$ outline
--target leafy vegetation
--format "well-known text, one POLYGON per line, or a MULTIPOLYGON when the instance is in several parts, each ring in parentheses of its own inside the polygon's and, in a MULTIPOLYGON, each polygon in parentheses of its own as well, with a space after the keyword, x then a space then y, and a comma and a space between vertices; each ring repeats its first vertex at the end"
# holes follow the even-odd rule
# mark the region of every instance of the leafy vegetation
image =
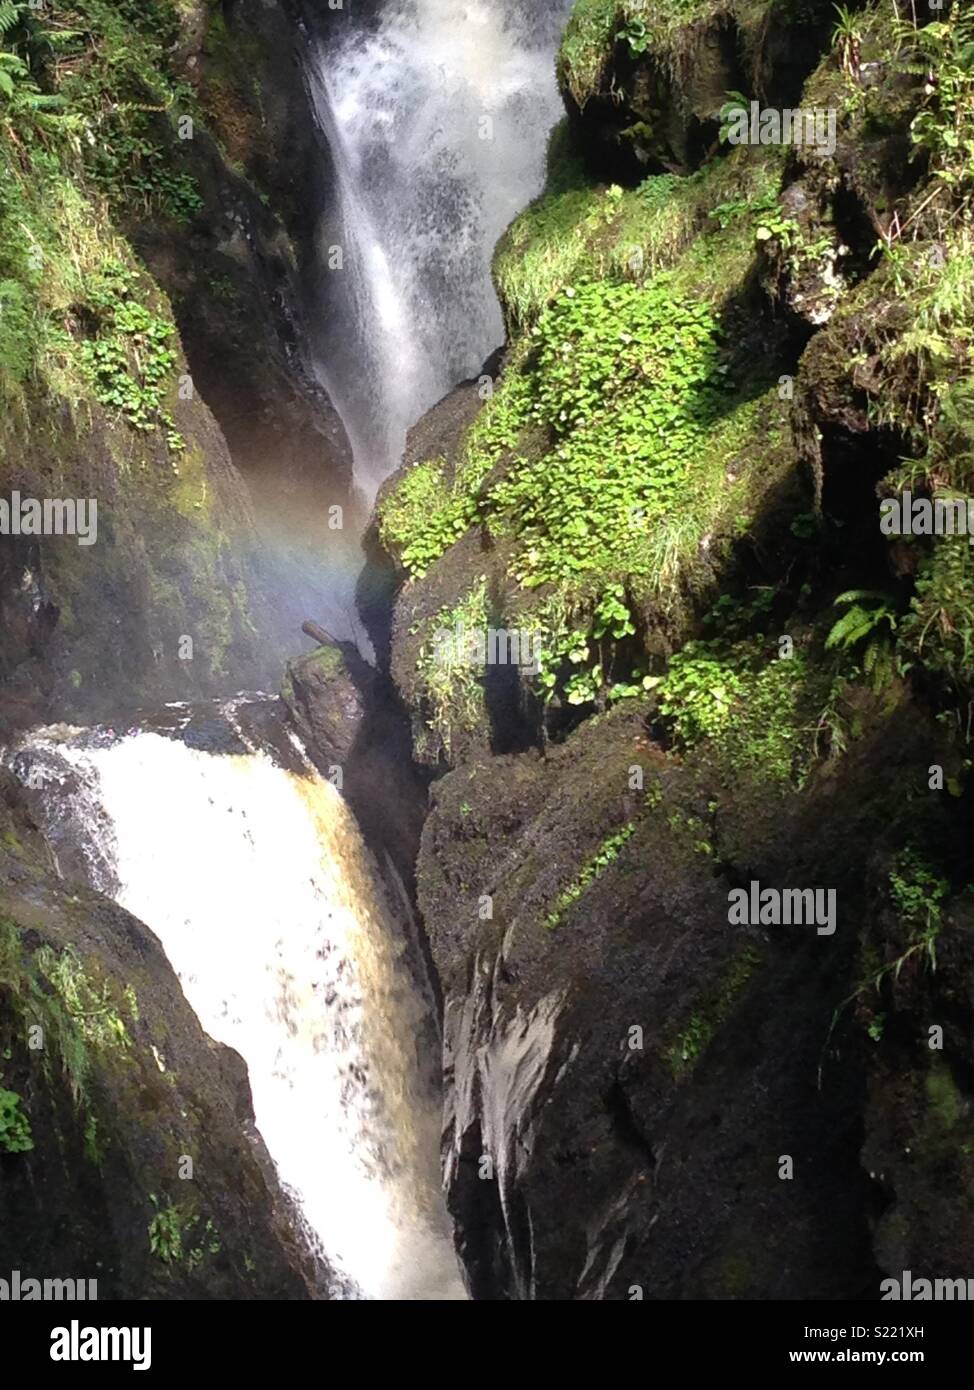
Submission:
POLYGON ((81 343, 81 362, 90 380, 95 398, 103 405, 120 412, 132 427, 144 433, 163 428, 171 451, 181 452, 185 446, 164 403, 178 358, 170 344, 176 330, 171 320, 158 316, 136 299, 138 276, 122 263, 109 263, 89 286, 89 303, 98 314, 98 335, 81 343))
POLYGON ((0 1151, 13 1154, 31 1151, 34 1147, 29 1120, 21 1108, 21 1097, 16 1093, 0 1087, 0 1151))
POLYGON ((935 73, 935 81, 927 83, 926 100, 913 121, 911 131, 915 144, 930 155, 937 178, 966 202, 974 191, 974 14, 964 4, 955 4, 946 18, 918 26, 901 19, 895 31, 904 49, 917 58, 925 76, 935 73))
POLYGON ((974 685, 974 551, 965 536, 938 538, 918 575, 910 612, 902 621, 900 650, 960 691, 969 691, 974 685))
POLYGON ((384 499, 379 510, 379 528, 384 543, 397 554, 412 575, 422 577, 433 562, 464 534, 477 515, 478 489, 500 455, 514 446, 529 418, 528 382, 516 373, 509 373, 497 390, 491 392, 481 413, 467 434, 459 463, 452 477, 443 458, 416 462, 409 468, 399 485, 384 499))
POLYGON ((125 223, 146 217, 186 219, 201 205, 190 171, 182 166, 181 122, 194 119, 194 94, 170 75, 168 54, 179 33, 176 7, 153 0, 137 7, 100 0, 78 0, 59 8, 5 2, 0 40, 0 402, 27 415, 29 398, 60 397, 74 410, 90 393, 144 433, 160 427, 176 451, 181 443, 161 402, 173 378, 175 329, 167 305, 135 270, 131 252, 113 231, 110 215, 125 223))
POLYGON ((651 48, 659 48, 663 54, 689 22, 726 6, 726 0, 668 0, 664 6, 656 0, 577 0, 566 30, 559 57, 559 74, 562 81, 582 107, 597 89, 616 44, 623 44, 630 58, 639 58, 651 48))
POLYGON ((514 571, 524 587, 573 583, 586 573, 612 574, 632 567, 635 528, 665 514, 675 503, 706 430, 725 409, 728 387, 719 370, 720 328, 706 304, 676 299, 662 276, 648 288, 597 282, 566 291, 543 315, 533 333, 535 340, 532 422, 552 443, 540 461, 518 455, 504 478, 492 488, 486 502, 489 529, 496 535, 516 534, 520 545, 514 571))
POLYGON ((699 235, 704 239, 705 250, 686 281, 698 292, 703 287, 718 296, 726 291, 728 258, 751 255, 761 216, 766 224, 776 206, 781 167, 781 151, 738 149, 690 174, 652 174, 634 189, 592 183, 575 151, 565 146, 569 129, 562 125, 551 138, 547 192, 516 220, 498 247, 493 271, 511 328, 527 329, 558 294, 581 280, 612 278, 644 283, 660 271, 671 268, 699 235))
POLYGON ((181 1259, 183 1253, 181 1221, 176 1207, 170 1203, 162 1208, 155 1194, 150 1194, 150 1200, 156 1210, 149 1224, 148 1233, 150 1249, 163 1263, 168 1264, 181 1259))
POLYGON ((949 884, 915 847, 909 846, 901 852, 889 877, 889 893, 891 902, 900 919, 911 928, 919 930, 924 935, 939 929, 943 902, 949 894, 949 884))
POLYGON ((23 1035, 32 1026, 40 1027, 45 1041, 41 1056, 44 1069, 53 1081, 56 1068, 81 1111, 90 1113, 89 1081, 92 1068, 92 1053, 100 1051, 124 1060, 130 1046, 129 1023, 138 1017, 137 999, 131 988, 121 991, 111 981, 98 979, 71 949, 60 951, 44 945, 31 955, 25 952, 18 927, 12 922, 0 919, 0 992, 8 1015, 20 1019, 23 1035))
POLYGON ((155 1193, 149 1193, 149 1199, 155 1211, 148 1227, 149 1250, 166 1266, 185 1260, 190 1271, 199 1268, 206 1258, 220 1252, 221 1243, 214 1223, 209 1218, 204 1222, 199 1213, 182 1210, 170 1201, 163 1206, 155 1193))

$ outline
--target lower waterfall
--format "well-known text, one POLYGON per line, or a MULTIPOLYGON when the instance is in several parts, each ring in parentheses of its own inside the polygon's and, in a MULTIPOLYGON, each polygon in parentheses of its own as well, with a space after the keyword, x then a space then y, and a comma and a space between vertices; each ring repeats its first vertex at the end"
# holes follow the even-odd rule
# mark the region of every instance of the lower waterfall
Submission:
POLYGON ((407 959, 409 937, 350 811, 338 791, 309 766, 282 728, 272 740, 255 731, 255 715, 273 720, 274 701, 247 697, 200 717, 187 709, 170 710, 158 730, 144 725, 125 733, 53 727, 30 734, 4 757, 31 797, 60 873, 71 853, 90 883, 146 923, 158 936, 206 1033, 239 1052, 248 1065, 257 1127, 316 1245, 340 1280, 331 1295, 378 1299, 464 1299, 437 1170, 440 1118, 431 1068, 439 1059, 421 1046, 433 1016, 407 959))

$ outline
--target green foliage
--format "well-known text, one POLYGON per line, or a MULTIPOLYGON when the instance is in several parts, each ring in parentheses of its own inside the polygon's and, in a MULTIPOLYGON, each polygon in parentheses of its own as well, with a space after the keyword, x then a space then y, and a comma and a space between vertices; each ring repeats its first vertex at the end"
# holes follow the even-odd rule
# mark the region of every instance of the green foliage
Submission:
POLYGON ((182 1231, 179 1212, 172 1203, 160 1208, 158 1199, 155 1194, 150 1194, 150 1199, 156 1211, 149 1224, 148 1231, 150 1251, 166 1265, 180 1260, 183 1256, 182 1231))
POLYGON ((946 536, 937 539, 918 575, 910 613, 901 621, 900 650, 909 659, 917 662, 951 685, 969 690, 974 686, 974 550, 964 536, 946 536))
POLYGON ((174 77, 167 61, 179 35, 178 20, 173 4, 148 0, 138 5, 109 0, 73 0, 68 24, 48 6, 14 5, 5 0, 4 17, 16 16, 0 37, 15 51, 0 51, 0 128, 6 117, 30 142, 58 140, 75 165, 83 159, 88 177, 120 210, 189 220, 203 204, 194 176, 180 165, 181 145, 173 119, 191 113, 199 117, 194 90, 174 77))
POLYGON ((942 912, 942 903, 949 893, 949 883, 933 867, 915 847, 907 847, 899 855, 895 866, 889 876, 889 891, 892 904, 899 917, 909 926, 926 930, 932 925, 939 925, 942 912))
POLYGON ((541 610, 547 627, 558 635, 548 639, 539 656, 538 687, 546 704, 561 695, 571 707, 598 702, 603 698, 611 701, 642 694, 654 684, 641 669, 634 670, 629 680, 615 682, 613 675, 616 645, 636 635, 636 631, 624 585, 618 583, 609 585, 595 604, 588 627, 580 628, 574 619, 566 626, 561 622, 557 604, 541 610))
POLYGON ((74 414, 80 402, 92 395, 144 432, 161 426, 176 451, 183 446, 162 406, 165 381, 172 373, 174 328, 164 305, 157 308, 146 299, 146 281, 128 268, 132 254, 119 242, 108 221, 104 193, 127 214, 186 215, 195 204, 190 175, 178 165, 182 146, 169 119, 190 106, 193 97, 167 74, 164 44, 172 44, 179 30, 170 4, 120 5, 101 0, 73 0, 68 23, 50 7, 19 7, 18 23, 2 36, 0 91, 0 397, 27 424, 31 407, 44 395, 62 399, 74 414), (28 105, 14 112, 14 97, 28 105))
POLYGON ((587 573, 625 573, 632 564, 636 525, 666 514, 679 496, 707 429, 726 406, 727 387, 719 369, 719 329, 712 311, 703 303, 674 299, 663 276, 644 289, 628 284, 593 283, 566 291, 545 313, 534 330, 532 421, 551 443, 540 461, 519 455, 504 478, 491 489, 484 508, 490 529, 497 535, 516 534, 520 543, 514 571, 526 589, 552 583, 572 584, 587 573))
MULTIPOLYGON (((909 944, 893 959, 880 963, 873 950, 863 951, 863 978, 854 991, 834 1010, 822 1055, 824 1059, 830 1039, 845 1008, 875 991, 880 992, 889 980, 895 986, 907 964, 916 961, 935 972, 937 967, 937 943, 943 923, 943 904, 950 894, 950 884, 915 845, 908 845, 899 852, 888 878, 887 893, 890 905, 905 930, 909 944)), ((878 1042, 883 1035, 885 1016, 881 1014, 872 1017, 867 1029, 869 1036, 878 1042)), ((818 1083, 821 1087, 822 1067, 820 1062, 818 1083)))
POLYGON ((837 649, 848 654, 865 643, 862 655, 863 670, 867 676, 886 672, 892 637, 896 632, 899 620, 894 607, 887 596, 879 592, 864 590, 852 590, 839 595, 834 602, 835 607, 844 607, 845 611, 832 627, 825 641, 826 650, 837 649))
POLYGON ((0 1151, 8 1153, 20 1153, 32 1150, 34 1146, 29 1119, 20 1109, 21 1099, 18 1094, 0 1087, 0 1151))
POLYGON ((89 301, 99 313, 99 335, 81 344, 81 359, 99 403, 122 414, 132 427, 144 433, 163 427, 171 450, 181 451, 185 446, 163 404, 177 360, 170 343, 175 331, 172 322, 154 313, 135 298, 139 278, 122 264, 105 266, 98 281, 89 288, 89 301))
POLYGON ((182 1210, 171 1202, 163 1206, 155 1193, 149 1193, 149 1199, 156 1211, 148 1226, 149 1249, 167 1266, 183 1261, 191 1272, 200 1267, 207 1257, 220 1253, 221 1245, 217 1230, 212 1220, 203 1221, 199 1213, 182 1210))
POLYGON ((854 14, 844 5, 834 4, 834 8, 838 17, 832 37, 832 46, 838 56, 842 70, 854 78, 858 77, 861 64, 861 53, 864 34, 860 17, 854 14))
POLYGON ((454 495, 445 478, 447 465, 443 458, 413 462, 396 487, 380 504, 378 515, 380 535, 385 546, 398 554, 411 575, 419 577, 461 536, 469 524, 471 510, 468 500, 454 495))
POLYGON ((828 687, 828 673, 812 667, 805 652, 797 648, 789 658, 771 654, 763 637, 728 639, 761 616, 767 605, 759 597, 752 606, 745 606, 740 613, 718 610, 726 636, 707 641, 691 641, 671 658, 669 669, 657 688, 658 712, 683 750, 690 749, 707 739, 714 741, 722 764, 768 785, 802 785, 815 759, 815 721, 828 687))
POLYGON ((33 363, 33 317, 29 295, 25 287, 16 280, 0 280, 0 379, 5 378, 12 385, 19 386, 27 379, 33 363))
MULTIPOLYGON (((62 1004, 86 1044, 103 1049, 128 1050, 131 1040, 113 985, 107 980, 99 982, 89 976, 82 962, 73 949, 67 948, 59 953, 44 945, 36 953, 37 964, 61 999, 62 1004)), ((131 1018, 138 1018, 138 1010, 134 993, 129 987, 124 993, 125 1008, 131 1018)))
POLYGON ((888 889, 891 905, 908 932, 910 945, 896 957, 876 971, 871 981, 866 981, 856 993, 862 993, 871 986, 878 990, 887 977, 898 980, 906 963, 918 956, 934 972, 937 967, 937 943, 942 925, 942 903, 949 895, 950 889, 948 881, 940 876, 915 847, 910 846, 901 851, 889 876, 888 889))
POLYGON ((948 17, 917 28, 903 22, 897 30, 907 51, 915 54, 935 80, 927 85, 927 100, 913 121, 911 131, 915 143, 930 154, 936 174, 954 193, 966 199, 974 189, 974 15, 966 4, 955 4, 948 17))
POLYGON ((559 71, 562 82, 567 86, 579 104, 583 105, 596 88, 600 77, 611 55, 614 36, 618 29, 620 5, 614 0, 576 0, 563 40, 559 56, 559 71))
POLYGON ((103 141, 89 157, 93 179, 116 204, 137 209, 143 214, 159 213, 178 222, 189 222, 204 206, 198 182, 190 172, 173 167, 173 145, 168 147, 144 129, 146 112, 126 111, 113 119, 114 131, 105 131, 102 136, 103 141))
POLYGON ((41 1026, 45 1042, 41 1062, 52 1083, 57 1068, 79 1109, 90 1111, 89 1086, 93 1052, 110 1053, 121 1059, 126 1056, 130 1043, 127 1020, 139 1017, 136 999, 131 987, 123 991, 109 981, 97 979, 71 949, 60 951, 43 945, 32 956, 25 951, 17 925, 0 918, 0 996, 5 1014, 16 1019, 23 1034, 32 1026, 41 1026))
POLYGON ((802 787, 815 760, 815 719, 828 683, 827 673, 815 667, 803 651, 796 650, 791 658, 759 656, 741 671, 742 692, 720 737, 721 758, 727 766, 740 768, 743 772, 768 785, 802 787))
POLYGON ((573 882, 559 895, 545 920, 545 927, 550 930, 557 929, 570 907, 581 898, 591 884, 598 880, 618 858, 622 850, 635 833, 635 825, 629 824, 605 839, 594 854, 585 864, 573 882))
POLYGON ((59 128, 53 117, 62 115, 67 104, 62 96, 43 91, 36 80, 28 53, 29 41, 37 37, 40 27, 36 9, 27 3, 15 3, 11 0, 0 0, 0 126, 6 125, 8 132, 20 130, 30 138, 32 134, 61 133, 78 129, 77 120, 64 120, 59 128))
POLYGON ((471 431, 455 469, 439 458, 412 465, 381 502, 379 521, 385 543, 417 577, 473 525, 512 549, 511 570, 523 588, 543 591, 543 606, 563 618, 548 629, 563 634, 548 644, 542 688, 549 699, 562 677, 570 683, 566 696, 579 704, 639 692, 643 673, 625 672, 613 683, 591 630, 594 606, 612 585, 624 584, 634 606, 651 592, 671 603, 719 524, 729 531, 746 498, 727 489, 728 467, 766 479, 787 461, 786 410, 757 363, 744 381, 732 374, 720 327, 719 300, 753 257, 757 217, 777 205, 778 152, 739 150, 692 176, 654 175, 633 191, 590 188, 558 139, 552 146, 549 193, 514 225, 497 258, 497 277, 511 318, 528 329, 515 338, 503 379, 471 431), (690 244, 696 228, 702 248, 674 273, 659 271, 690 244), (593 649, 578 660, 570 656, 587 644, 593 649), (566 663, 587 668, 560 673, 566 663))
POLYGON ((657 689, 659 711, 684 747, 691 747, 702 739, 715 737, 726 725, 734 702, 740 697, 743 688, 737 655, 722 651, 718 645, 693 640, 672 657, 667 674, 657 689))
POLYGON ((650 46, 651 40, 651 34, 644 20, 637 18, 632 18, 616 33, 616 41, 627 44, 630 55, 635 58, 644 54, 650 46))
POLYGON ((20 21, 24 11, 28 8, 26 4, 17 0, 0 0, 0 38, 4 38, 11 33, 20 21))
POLYGON ((877 1043, 881 1042, 885 1029, 886 1015, 881 1013, 873 1016, 870 1020, 867 1026, 867 1033, 871 1040, 877 1043))
POLYGON ((638 58, 652 48, 664 55, 674 41, 678 44, 681 29, 700 16, 726 6, 728 0, 668 0, 662 5, 659 0, 576 0, 560 49, 558 67, 560 79, 581 107, 599 88, 617 43, 624 44, 629 58, 638 58))
POLYGON ((727 99, 720 109, 719 113, 720 121, 720 132, 719 136, 721 143, 725 144, 729 143, 731 128, 740 111, 750 112, 750 100, 743 94, 735 90, 726 93, 727 99))
MULTIPOLYGON (((498 246, 494 267, 495 279, 511 328, 528 328, 559 293, 583 280, 605 278, 634 280, 637 284, 672 266, 700 231, 712 236, 700 261, 706 272, 689 277, 695 291, 712 284, 716 296, 727 291, 720 256, 732 247, 750 256, 758 210, 776 206, 780 179, 780 151, 769 147, 756 152, 742 147, 689 175, 659 174, 649 176, 634 190, 593 184, 576 153, 564 149, 565 134, 556 131, 549 156, 549 177, 546 192, 516 220, 498 246), (719 237, 709 216, 722 205, 738 212, 732 236, 719 237)), ((652 145, 652 131, 645 124, 634 126, 626 136, 652 145)), ((730 219, 720 222, 721 232, 731 226, 730 219)))
POLYGON ((513 447, 528 419, 528 382, 516 372, 509 373, 489 397, 467 435, 454 476, 449 478, 445 459, 419 461, 408 468, 399 484, 381 502, 377 516, 383 544, 398 555, 412 576, 422 577, 432 564, 464 534, 477 516, 477 491, 499 455, 513 447))

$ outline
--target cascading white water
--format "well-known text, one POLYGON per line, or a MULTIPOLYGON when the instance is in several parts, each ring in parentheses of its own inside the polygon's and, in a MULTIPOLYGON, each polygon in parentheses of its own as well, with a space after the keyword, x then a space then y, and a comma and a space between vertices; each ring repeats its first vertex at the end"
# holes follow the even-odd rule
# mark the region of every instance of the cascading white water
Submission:
MULTIPOLYGON (((59 728, 32 733, 6 759, 24 782, 35 788, 52 847, 81 845, 90 881, 151 927, 160 940, 205 1031, 242 1054, 248 1066, 257 1124, 280 1175, 330 1264, 366 1298, 459 1299, 465 1296, 452 1247, 438 1175, 439 1109, 416 1050, 429 1014, 404 961, 403 924, 393 922, 369 853, 340 794, 307 766, 288 770, 248 739, 252 751, 213 753, 149 731, 124 735, 59 728)), ((221 717, 239 732, 231 703, 221 717)))
POLYGON ((553 73, 555 49, 571 0, 389 0, 373 30, 338 26, 340 35, 313 54, 309 76, 315 107, 335 165, 337 206, 321 223, 319 255, 329 277, 320 373, 352 439, 358 484, 369 498, 401 460, 408 428, 459 381, 474 377, 504 340, 504 326, 489 272, 495 244, 519 211, 542 190, 547 136, 562 110, 553 73))

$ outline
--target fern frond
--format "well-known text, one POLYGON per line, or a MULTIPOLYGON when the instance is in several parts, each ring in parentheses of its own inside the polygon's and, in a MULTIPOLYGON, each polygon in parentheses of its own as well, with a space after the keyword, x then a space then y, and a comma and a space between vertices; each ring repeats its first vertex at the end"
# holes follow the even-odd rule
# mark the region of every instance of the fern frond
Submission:
POLYGON ((23 3, 18 3, 14 0, 0 0, 0 36, 4 36, 13 30, 20 18, 24 7, 23 3))

